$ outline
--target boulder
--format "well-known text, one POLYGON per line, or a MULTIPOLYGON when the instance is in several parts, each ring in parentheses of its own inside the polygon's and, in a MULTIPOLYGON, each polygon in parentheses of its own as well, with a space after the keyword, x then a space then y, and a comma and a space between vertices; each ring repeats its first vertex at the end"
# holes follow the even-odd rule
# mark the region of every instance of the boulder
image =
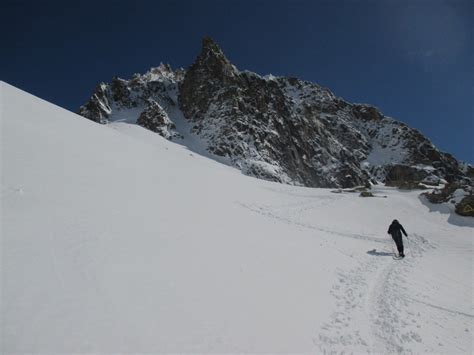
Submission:
POLYGON ((465 216, 474 217, 474 195, 471 194, 466 196, 456 205, 455 212, 460 215, 465 216))

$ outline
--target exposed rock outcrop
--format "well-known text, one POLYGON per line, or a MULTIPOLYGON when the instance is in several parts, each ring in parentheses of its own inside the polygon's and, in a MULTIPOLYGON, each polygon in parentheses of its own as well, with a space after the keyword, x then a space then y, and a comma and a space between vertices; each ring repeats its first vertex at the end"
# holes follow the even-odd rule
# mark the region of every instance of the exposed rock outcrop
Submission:
POLYGON ((137 124, 159 134, 165 138, 168 139, 179 136, 179 134, 175 132, 176 125, 171 121, 166 112, 157 102, 152 99, 148 99, 148 104, 144 110, 140 115, 137 120, 137 124))
POLYGON ((445 184, 442 189, 434 189, 433 191, 421 194, 430 202, 436 204, 448 203, 454 205, 455 211, 458 214, 464 216, 469 216, 474 217, 474 203, 473 186, 467 185, 458 182, 445 184))
POLYGON ((185 145, 191 136, 194 144, 198 141, 210 153, 225 160, 246 174, 268 180, 314 187, 327 187, 344 188, 370 184, 379 181, 395 186, 415 186, 424 181, 460 181, 469 182, 473 171, 471 166, 459 162, 449 154, 441 152, 418 131, 388 117, 372 106, 364 104, 352 104, 334 95, 331 91, 316 84, 294 78, 263 76, 247 71, 239 71, 227 58, 219 46, 211 38, 204 38, 201 52, 193 64, 186 70, 172 70, 170 66, 163 64, 143 75, 136 74, 129 80, 114 78, 110 84, 100 83, 90 100, 78 110, 81 115, 100 123, 117 120, 137 123, 169 139, 182 139, 185 145))

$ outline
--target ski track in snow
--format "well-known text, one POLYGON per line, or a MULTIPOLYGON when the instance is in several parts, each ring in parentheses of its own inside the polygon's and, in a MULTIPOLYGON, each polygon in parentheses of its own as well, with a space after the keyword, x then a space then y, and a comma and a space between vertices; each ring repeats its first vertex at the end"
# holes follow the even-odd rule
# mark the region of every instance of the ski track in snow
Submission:
MULTIPOLYGON (((373 236, 369 236, 340 232, 319 227, 297 221, 291 218, 285 217, 283 213, 280 214, 275 211, 270 211, 269 206, 259 206, 256 204, 248 204, 240 202, 235 202, 239 205, 261 215, 278 220, 280 222, 308 229, 342 237, 360 240, 365 240, 378 243, 387 244, 387 241, 373 236)), ((296 210, 295 215, 303 211, 311 210, 315 207, 314 203, 308 203, 285 206, 289 208, 296 210)), ((320 208, 323 205, 319 203, 317 204, 320 208)))
MULTIPOLYGON (((336 302, 336 309, 322 327, 320 332, 314 336, 313 342, 320 352, 327 354, 359 353, 411 353, 412 342, 421 343, 424 341, 418 331, 426 319, 420 316, 420 312, 414 312, 408 307, 410 303, 419 303, 439 311, 471 320, 474 316, 466 313, 448 309, 419 300, 411 296, 407 283, 407 277, 419 264, 425 253, 437 249, 438 244, 413 232, 405 242, 406 258, 401 260, 380 257, 362 258, 358 260, 358 265, 349 272, 340 270, 330 293, 336 302), (368 330, 359 325, 369 324, 368 330)), ((330 242, 329 236, 348 238, 382 244, 382 250, 377 254, 386 256, 393 253, 394 247, 390 236, 384 239, 375 236, 354 234, 327 229, 298 221, 296 217, 303 212, 329 205, 334 198, 308 200, 308 196, 273 190, 301 200, 300 201, 274 206, 237 202, 237 204, 257 214, 288 224, 322 233, 317 236, 323 241, 330 242)), ((347 256, 354 257, 345 253, 334 245, 330 246, 347 256)))

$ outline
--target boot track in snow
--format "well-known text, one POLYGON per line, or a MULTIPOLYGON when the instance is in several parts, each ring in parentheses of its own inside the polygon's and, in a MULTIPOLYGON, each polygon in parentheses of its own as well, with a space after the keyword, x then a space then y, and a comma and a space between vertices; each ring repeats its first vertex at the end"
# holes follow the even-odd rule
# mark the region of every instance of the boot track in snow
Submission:
POLYGON ((391 238, 346 233, 327 229, 301 222, 290 216, 297 216, 301 209, 308 210, 312 207, 311 203, 294 204, 281 207, 239 203, 238 204, 254 212, 287 224, 295 225, 331 236, 374 242, 382 245, 383 251, 372 253, 379 256, 392 255, 393 258, 370 257, 359 259, 359 265, 348 272, 341 269, 330 292, 336 303, 336 309, 317 335, 313 338, 313 342, 322 353, 343 353, 349 349, 354 352, 379 353, 398 353, 406 351, 405 346, 412 342, 423 342, 417 331, 420 326, 418 315, 408 311, 406 307, 410 298, 406 283, 406 278, 426 252, 436 247, 419 234, 410 234, 406 257, 394 260, 396 256, 391 238))

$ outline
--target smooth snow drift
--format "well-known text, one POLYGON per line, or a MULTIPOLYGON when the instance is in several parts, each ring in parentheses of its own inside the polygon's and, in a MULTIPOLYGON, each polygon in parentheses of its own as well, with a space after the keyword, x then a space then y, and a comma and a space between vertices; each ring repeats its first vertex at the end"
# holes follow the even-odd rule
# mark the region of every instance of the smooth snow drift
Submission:
POLYGON ((189 352, 413 352, 471 353, 473 332, 473 220, 433 211, 414 193, 382 187, 375 189, 376 198, 361 198, 354 194, 282 185, 246 177, 234 169, 198 155, 134 124, 116 122, 108 126, 99 125, 1 82, 1 353, 54 353, 89 352, 102 353, 189 352), (392 219, 398 218, 409 234, 405 260, 392 260, 392 244, 385 233, 392 219))

